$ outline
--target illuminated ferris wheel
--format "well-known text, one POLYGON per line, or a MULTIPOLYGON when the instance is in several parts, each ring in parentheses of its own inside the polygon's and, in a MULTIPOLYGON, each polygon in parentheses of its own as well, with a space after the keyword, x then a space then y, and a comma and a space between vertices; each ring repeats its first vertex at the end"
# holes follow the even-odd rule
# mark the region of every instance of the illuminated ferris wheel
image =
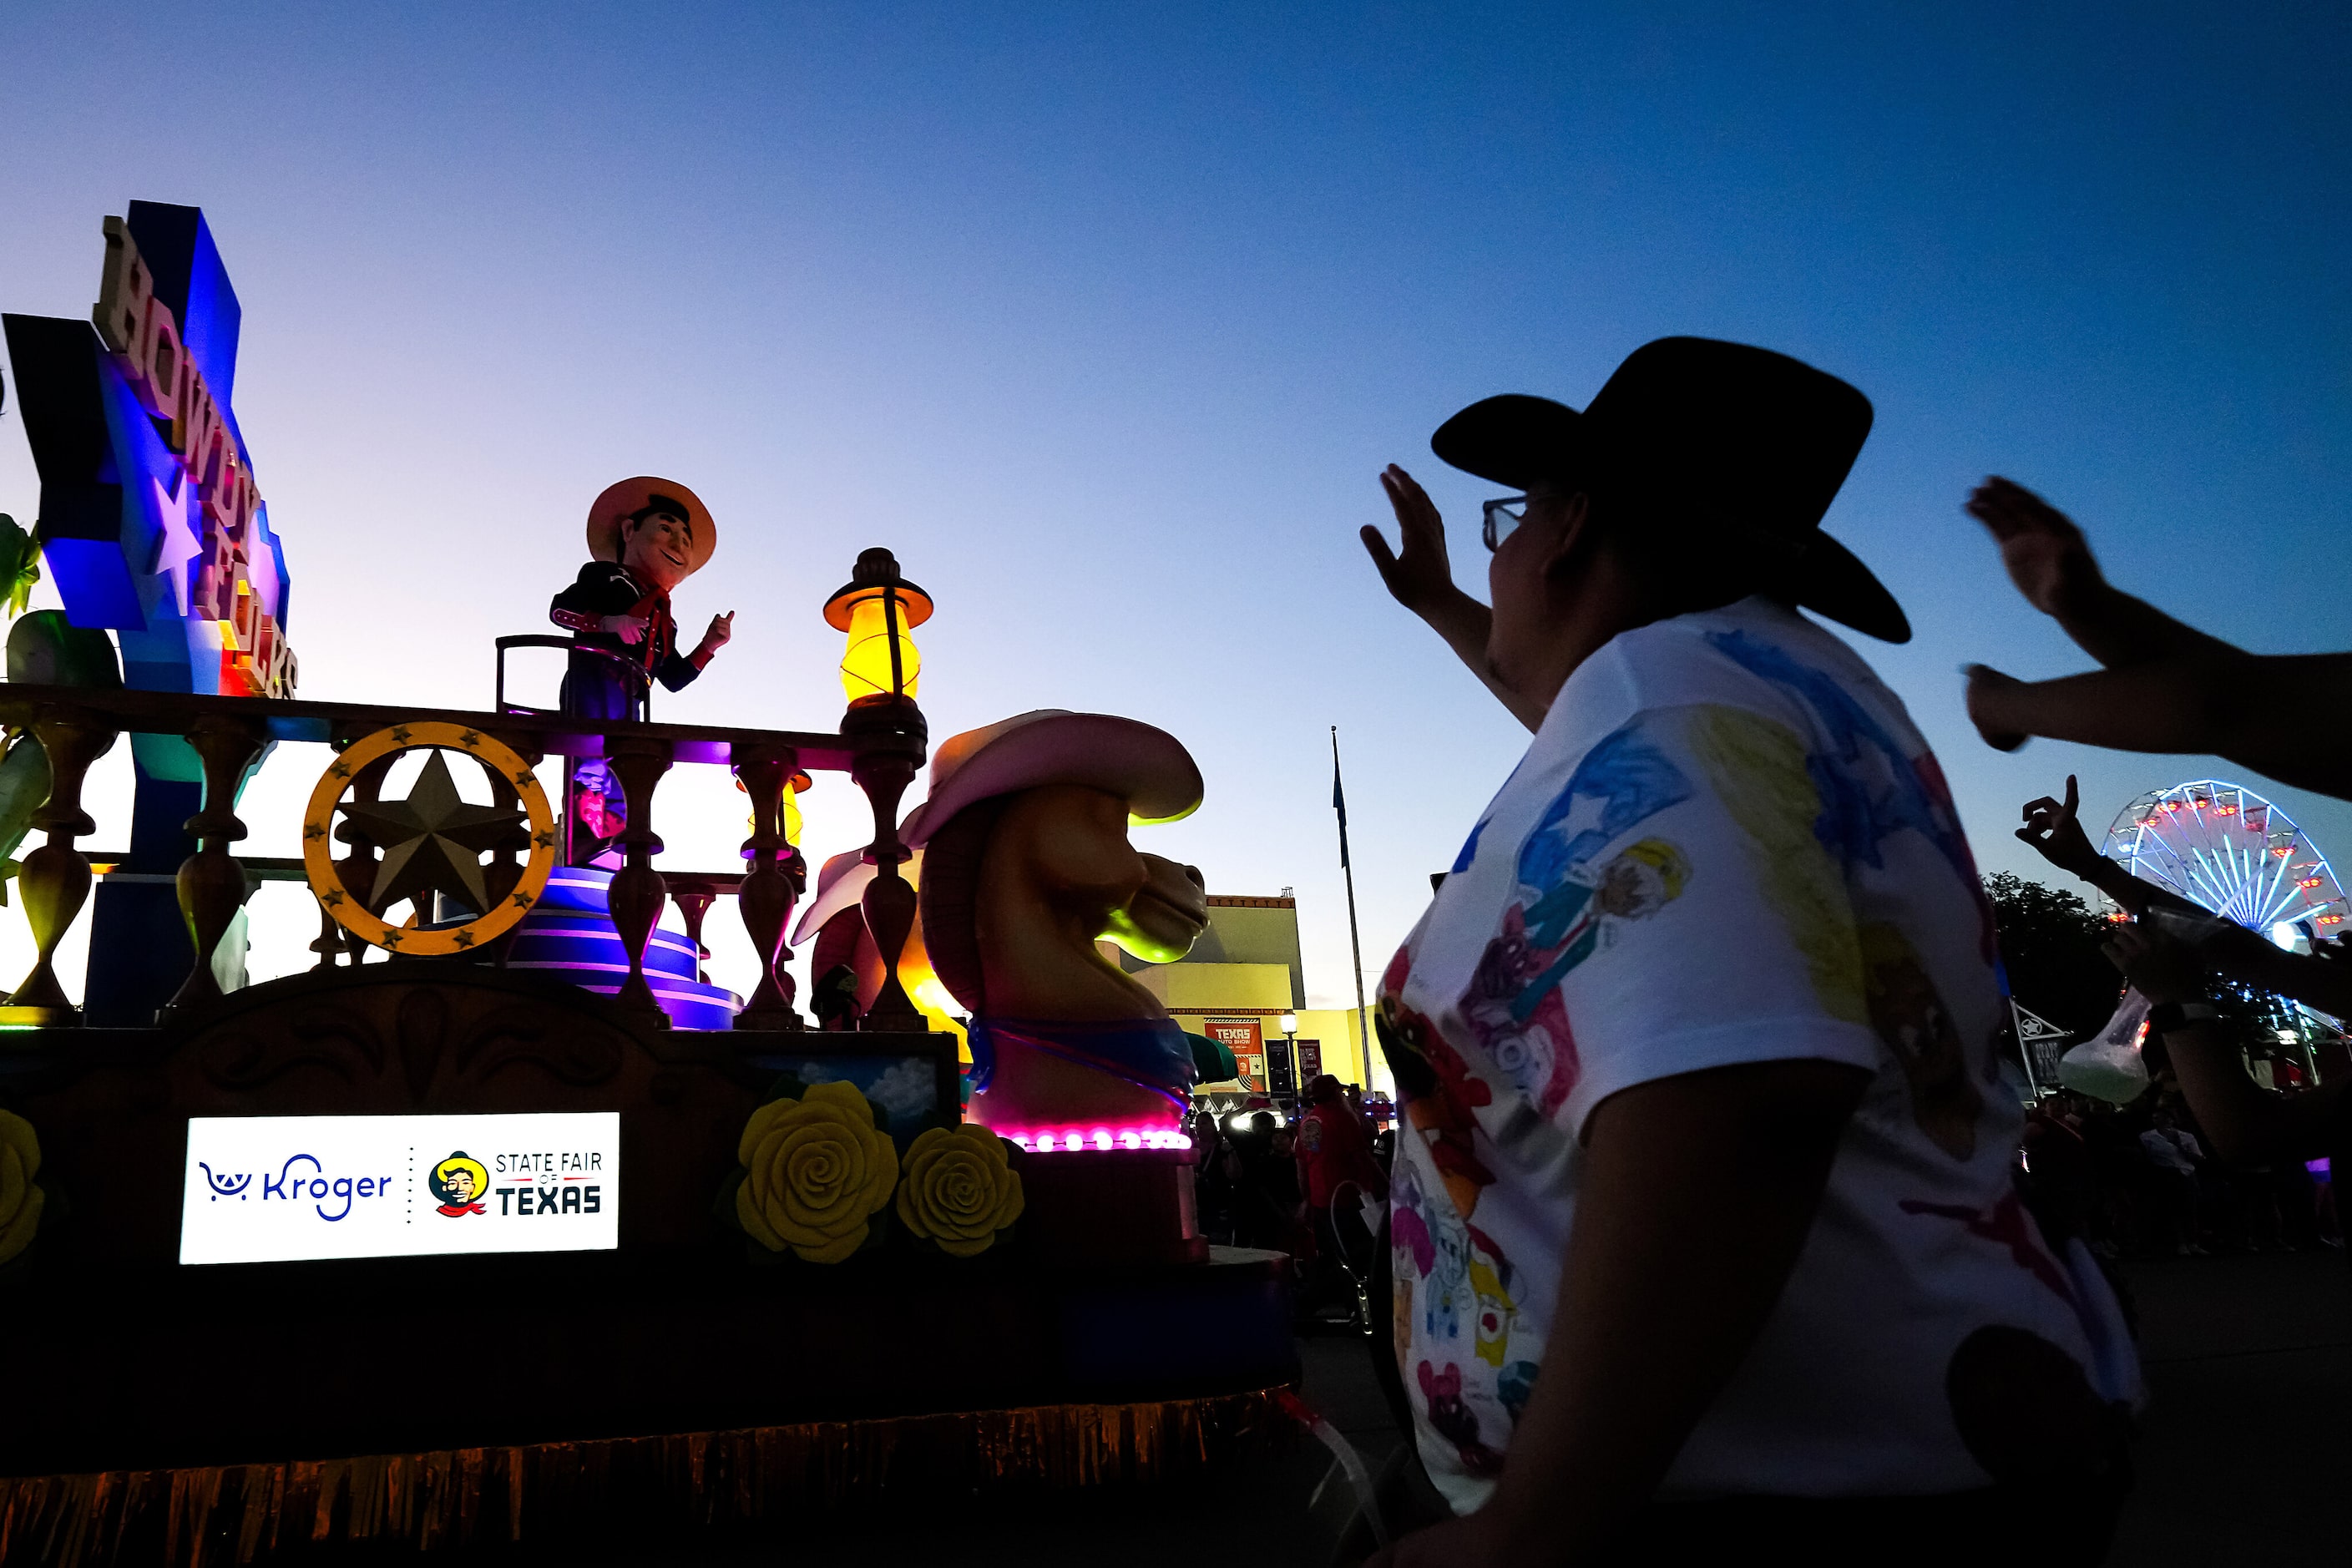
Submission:
POLYGON ((2343 935, 2347 911, 2345 891, 2324 855, 2283 810, 2242 785, 2207 779, 2147 793, 2118 814, 2106 836, 2105 853, 2131 872, 2239 924, 2262 931, 2284 946, 2343 935))

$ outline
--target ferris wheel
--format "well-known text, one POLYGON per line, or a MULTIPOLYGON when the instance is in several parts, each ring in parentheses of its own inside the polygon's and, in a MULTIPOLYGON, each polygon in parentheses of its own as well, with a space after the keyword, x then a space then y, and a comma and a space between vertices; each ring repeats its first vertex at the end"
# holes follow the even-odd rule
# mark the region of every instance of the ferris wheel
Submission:
POLYGON ((2242 785, 2205 779, 2144 794, 2121 811, 2108 830, 2103 852, 2129 871, 2221 916, 2291 947, 2298 935, 2306 941, 2340 936, 2348 913, 2345 891, 2323 853, 2284 811, 2242 785))

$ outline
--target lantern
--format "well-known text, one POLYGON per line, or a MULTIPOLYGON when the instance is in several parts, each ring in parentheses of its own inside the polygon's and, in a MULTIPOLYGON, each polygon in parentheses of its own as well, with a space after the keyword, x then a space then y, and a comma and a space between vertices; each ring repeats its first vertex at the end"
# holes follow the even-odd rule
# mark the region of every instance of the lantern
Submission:
POLYGON ((887 549, 875 548, 860 552, 851 582, 829 598, 824 610, 829 626, 848 634, 841 670, 845 692, 852 708, 909 701, 917 695, 920 656, 908 632, 929 618, 934 605, 926 592, 901 577, 895 558, 887 549))

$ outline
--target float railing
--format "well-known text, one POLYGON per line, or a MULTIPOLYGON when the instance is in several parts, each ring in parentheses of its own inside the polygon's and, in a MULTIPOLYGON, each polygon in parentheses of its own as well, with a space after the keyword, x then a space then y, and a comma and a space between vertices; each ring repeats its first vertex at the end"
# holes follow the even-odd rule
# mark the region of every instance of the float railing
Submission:
MULTIPOLYGON (((927 1026, 895 973, 916 912, 914 890, 898 871, 907 855, 896 833, 899 801, 927 756, 927 728, 917 704, 902 696, 853 705, 838 732, 802 732, 320 701, 0 683, 0 723, 27 731, 41 742, 50 765, 51 792, 30 823, 47 840, 23 857, 17 882, 37 954, 33 971, 5 1005, 13 1019, 63 1026, 82 1021, 55 974, 54 953, 88 900, 93 868, 76 840, 97 830, 80 801, 89 767, 124 732, 184 736, 204 763, 203 808, 185 824, 197 847, 176 872, 177 898, 195 948, 191 972, 163 1016, 210 1003, 222 994, 210 960, 254 884, 230 847, 247 835, 234 808, 237 784, 270 741, 324 743, 340 751, 373 734, 435 723, 501 743, 534 767, 549 756, 604 759, 626 792, 626 826, 618 841, 625 860, 610 885, 610 910, 632 966, 615 1002, 657 1027, 667 1023, 644 973, 644 951, 670 891, 651 858, 663 847, 655 828, 656 790, 674 763, 729 766, 741 781, 754 808, 749 868, 731 889, 727 877, 691 878, 690 899, 732 889, 762 973, 736 1026, 752 1029, 800 1026, 776 963, 798 891, 783 868, 782 791, 795 771, 846 772, 869 798, 876 835, 866 853, 877 870, 864 897, 864 912, 887 981, 859 1025, 870 1030, 920 1030, 927 1026)), ((492 850, 509 890, 521 877, 512 854, 533 847, 529 834, 492 850)), ((348 821, 337 836, 371 861, 374 847, 348 821)), ((514 785, 492 770, 504 805, 513 804, 514 785)), ((306 823, 306 838, 324 837, 330 824, 306 823)), ((326 934, 312 948, 332 963, 326 934)))

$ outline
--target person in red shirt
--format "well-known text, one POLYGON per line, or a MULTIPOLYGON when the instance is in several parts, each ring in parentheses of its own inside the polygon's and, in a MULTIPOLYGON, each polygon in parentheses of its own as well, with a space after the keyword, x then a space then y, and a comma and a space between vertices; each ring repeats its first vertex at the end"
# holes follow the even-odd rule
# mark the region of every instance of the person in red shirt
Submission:
POLYGON ((1373 1241, 1362 1233, 1360 1216, 1350 1212, 1334 1215, 1333 1196, 1352 1183, 1376 1198, 1386 1199, 1387 1181, 1372 1153, 1363 1118, 1348 1101, 1337 1079, 1325 1073, 1309 1081, 1307 1090, 1308 1107, 1297 1125, 1295 1152, 1306 1199, 1307 1214, 1321 1258, 1368 1259, 1373 1241), (1344 1236, 1334 1229, 1335 1222, 1348 1226, 1344 1236))

